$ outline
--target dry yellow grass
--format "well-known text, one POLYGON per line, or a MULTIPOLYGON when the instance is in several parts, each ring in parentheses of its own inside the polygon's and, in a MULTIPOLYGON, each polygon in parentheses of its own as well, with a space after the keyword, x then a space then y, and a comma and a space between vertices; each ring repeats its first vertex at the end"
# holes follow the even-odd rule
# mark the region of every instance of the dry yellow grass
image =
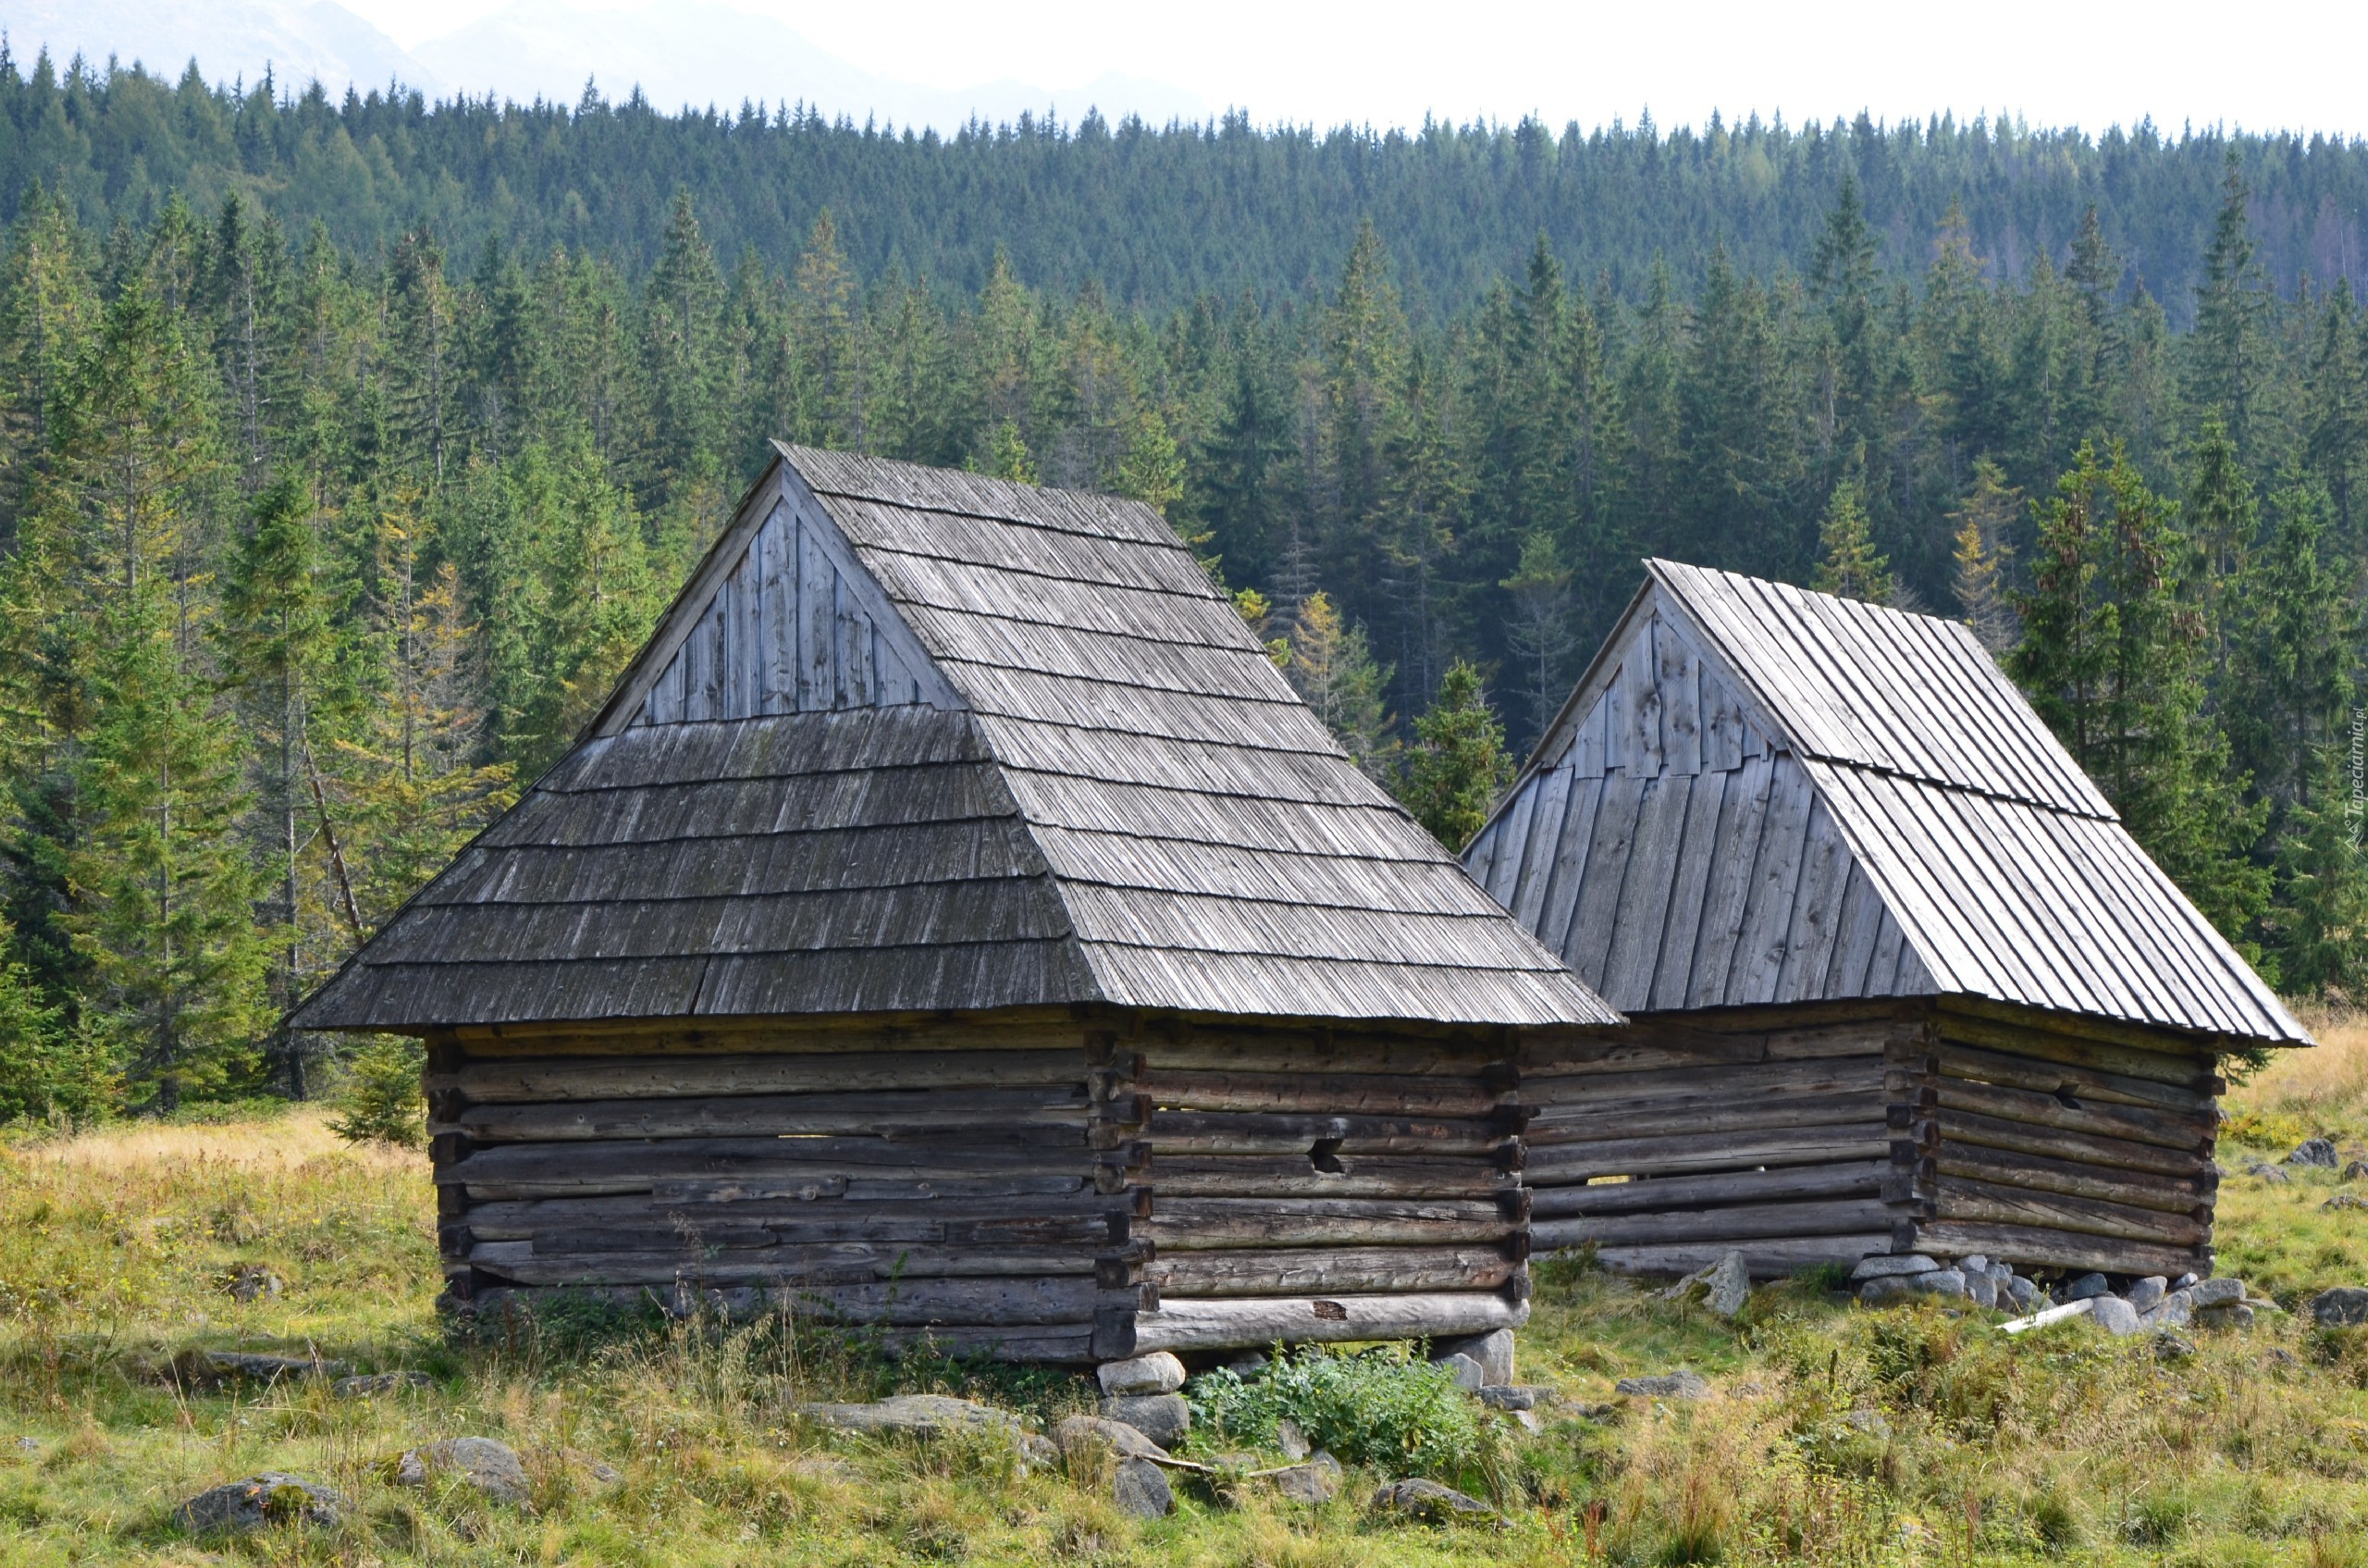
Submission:
POLYGON ((95 1171, 147 1172, 196 1166, 255 1170, 291 1169, 323 1158, 415 1178, 425 1185, 429 1176, 425 1154, 381 1144, 356 1146, 343 1142, 328 1130, 328 1112, 308 1107, 279 1118, 217 1125, 133 1123, 113 1126, 19 1148, 14 1154, 33 1166, 51 1165, 95 1171))

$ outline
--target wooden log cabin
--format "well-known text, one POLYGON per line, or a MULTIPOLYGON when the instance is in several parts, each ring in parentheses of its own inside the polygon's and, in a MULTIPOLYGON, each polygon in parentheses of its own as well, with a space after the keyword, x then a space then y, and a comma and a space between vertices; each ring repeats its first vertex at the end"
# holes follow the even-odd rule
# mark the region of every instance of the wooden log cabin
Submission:
POLYGON ((1624 1036, 1525 1035, 1521 1066, 1536 1247, 1593 1245, 1613 1266, 1679 1273, 1738 1247, 1762 1277, 1882 1253, 1980 1253, 2027 1267, 2167 1275, 2211 1271, 2218 1057, 2228 1052, 2310 1043, 2300 1023, 2131 839, 2104 798, 1964 625, 1722 573, 1653 560, 1644 584, 1503 802, 1464 853, 1473 875, 1634 1025, 1624 1036))
POLYGON ((1141 504, 834 453, 783 448, 575 747, 401 910, 301 1011, 298 1027, 423 1036, 448 1297, 475 1312, 572 1290, 623 1303, 705 1296, 735 1313, 775 1306, 966 1351, 1055 1363, 1291 1341, 1486 1333, 1525 1316, 1527 1230, 1516 1056, 1523 1031, 1618 1021, 1338 749, 1158 513, 1141 504))

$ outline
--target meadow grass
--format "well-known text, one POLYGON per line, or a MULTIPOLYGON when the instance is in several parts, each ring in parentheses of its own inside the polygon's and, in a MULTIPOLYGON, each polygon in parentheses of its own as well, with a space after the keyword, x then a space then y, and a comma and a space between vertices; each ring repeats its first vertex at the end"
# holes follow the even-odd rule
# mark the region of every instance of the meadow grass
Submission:
MULTIPOLYGON (((922 1389, 993 1398, 1041 1423, 1092 1403, 1085 1379, 929 1361, 892 1364, 799 1325, 557 1318, 455 1338, 434 1310, 438 1270, 422 1156, 339 1142, 314 1115, 204 1126, 128 1126, 0 1149, 0 1560, 11 1564, 167 1562, 808 1564, 1079 1562, 1295 1568, 1390 1568, 1410 1563, 2263 1564, 2368 1567, 2368 1344, 2278 1315, 2250 1333, 2199 1333, 2194 1356, 2172 1360, 2076 1324, 2009 1340, 1980 1312, 1855 1309, 1810 1278, 1763 1289, 1733 1325, 1566 1258, 1542 1261, 1520 1374, 1567 1397, 1538 1438, 1494 1422, 1452 1479, 1499 1505, 1504 1528, 1396 1525, 1363 1506, 1389 1466, 1363 1466, 1324 1509, 1184 1490, 1177 1515, 1144 1525, 1116 1511, 1097 1470, 1024 1469, 1002 1442, 876 1442, 832 1436, 798 1419, 797 1401, 922 1389), (326 1481, 356 1501, 344 1525, 228 1541, 188 1539, 170 1525, 172 1505, 209 1485, 271 1467, 326 1481), (174 1356, 191 1348, 315 1353, 367 1370, 424 1369, 434 1384, 379 1399, 336 1400, 322 1382, 206 1390, 176 1380, 174 1356), (531 1508, 499 1508, 450 1486, 421 1492, 391 1485, 391 1458, 418 1442, 477 1433, 518 1448, 536 1486, 531 1508), (1682 1365, 1703 1372, 1718 1391, 1696 1405, 1617 1400, 1616 1378, 1682 1365), (261 1265, 285 1282, 278 1296, 239 1304, 224 1288, 239 1265, 261 1265)), ((2292 1309, 2329 1283, 2368 1283, 2368 1213, 2318 1206, 2344 1184, 2313 1172, 2279 1186, 2233 1173, 2222 1190, 2220 1257, 2292 1309)), ((2229 1170, 2318 1133, 2355 1145, 2368 1128, 2368 1027, 2322 1018, 2323 1051, 2277 1060, 2230 1093, 2229 1170)))

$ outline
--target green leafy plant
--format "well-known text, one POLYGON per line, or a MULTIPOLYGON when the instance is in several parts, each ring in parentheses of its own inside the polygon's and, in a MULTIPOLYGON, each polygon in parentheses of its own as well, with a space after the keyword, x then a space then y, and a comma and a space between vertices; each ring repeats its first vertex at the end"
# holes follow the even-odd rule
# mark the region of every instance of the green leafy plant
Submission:
POLYGON ((1294 1421, 1313 1443, 1344 1460, 1433 1475, 1454 1475, 1471 1466, 1481 1454, 1481 1430, 1473 1402, 1457 1388, 1449 1371, 1397 1344, 1346 1354, 1312 1346, 1283 1354, 1247 1379, 1227 1367, 1201 1375, 1187 1389, 1197 1422, 1240 1439, 1270 1440, 1283 1418, 1294 1421))

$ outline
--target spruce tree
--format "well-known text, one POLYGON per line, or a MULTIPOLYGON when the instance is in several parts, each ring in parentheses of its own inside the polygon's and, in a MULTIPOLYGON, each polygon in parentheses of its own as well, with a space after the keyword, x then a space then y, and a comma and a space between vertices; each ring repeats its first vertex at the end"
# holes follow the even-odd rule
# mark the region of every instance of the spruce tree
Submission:
POLYGON ((2188 341, 2189 394, 2198 408, 2219 414, 2242 462, 2251 460, 2253 410, 2266 367, 2262 327, 2271 304, 2261 278, 2248 215, 2251 191, 2231 148, 2222 185, 2222 201, 2204 258, 2202 281, 2197 287, 2195 323, 2188 341))
POLYGON ((1413 722, 1416 736, 1400 787, 1400 799, 1422 825, 1451 851, 1460 851, 1485 822, 1497 799, 1511 781, 1513 770, 1501 722, 1487 701, 1477 667, 1459 660, 1448 668, 1431 709, 1413 722))
POLYGON ((1383 698, 1391 673, 1373 660, 1363 628, 1345 622, 1327 595, 1318 590, 1304 602, 1285 643, 1284 674, 1360 768, 1375 778, 1386 778, 1391 771, 1396 748, 1387 735, 1392 722, 1383 698))
POLYGON ((1850 475, 1835 487, 1819 528, 1820 562, 1812 583, 1819 591, 1880 604, 1889 602, 1893 590, 1888 561, 1875 549, 1857 479, 1850 475))
POLYGON ((1996 655, 2013 645, 2017 636, 2014 610, 2008 597, 2007 574, 2014 549, 2007 541, 2019 509, 2019 491, 2008 485, 1999 465, 1985 456, 1975 463, 1973 488, 1954 517, 1956 524, 1954 589, 1962 617, 1986 649, 1996 655))
POLYGON ((1565 663, 1578 645, 1572 627, 1572 573, 1549 532, 1536 528, 1523 539, 1519 565, 1512 575, 1498 582, 1511 599, 1512 614, 1507 632, 1508 645, 1522 661, 1525 698, 1530 707, 1531 738, 1541 735, 1568 694, 1565 663))

